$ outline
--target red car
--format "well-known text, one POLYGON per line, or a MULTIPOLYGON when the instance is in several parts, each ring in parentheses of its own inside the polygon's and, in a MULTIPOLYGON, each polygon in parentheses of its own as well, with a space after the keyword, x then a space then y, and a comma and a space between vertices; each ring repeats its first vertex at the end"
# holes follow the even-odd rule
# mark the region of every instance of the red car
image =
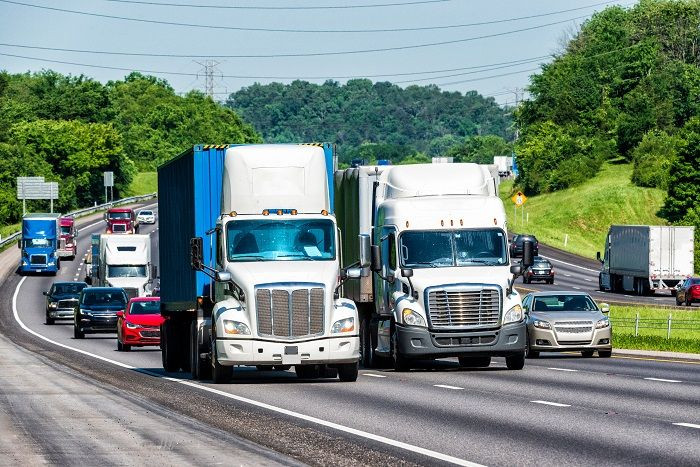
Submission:
POLYGON ((700 278, 687 278, 676 291, 676 305, 684 305, 691 306, 693 302, 700 302, 700 278))
POLYGON ((132 346, 156 346, 160 345, 160 327, 164 320, 160 313, 160 297, 136 297, 130 299, 124 312, 117 312, 118 321, 117 326, 117 350, 122 351, 130 351, 132 346))

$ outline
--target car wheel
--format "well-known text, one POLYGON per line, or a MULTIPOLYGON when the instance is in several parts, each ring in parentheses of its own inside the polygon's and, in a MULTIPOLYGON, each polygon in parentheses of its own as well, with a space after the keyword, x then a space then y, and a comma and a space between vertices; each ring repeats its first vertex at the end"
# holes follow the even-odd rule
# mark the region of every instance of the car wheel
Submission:
POLYGON ((593 356, 594 352, 593 350, 585 350, 581 352, 583 357, 586 358, 590 358, 593 356))
POLYGON ((341 382, 355 382, 357 379, 359 370, 359 366, 358 361, 354 363, 350 363, 338 365, 338 377, 341 382))
POLYGON ((475 356, 477 357, 469 356, 462 356, 458 357, 459 363, 461 367, 471 367, 480 368, 489 367, 491 360, 491 356, 475 356))
POLYGON ((531 349, 529 344, 527 344, 525 352, 526 358, 539 358, 541 352, 534 350, 531 349))
POLYGON ((599 350, 598 352, 598 356, 601 358, 610 358, 612 354, 612 350, 599 350))
POLYGON ((122 347, 123 351, 127 352, 131 351, 131 345, 123 344, 122 343, 122 347))
POLYGON ((119 339, 117 339, 117 351, 122 351, 124 350, 123 345, 119 339))
POLYGON ((510 355, 505 358, 506 362, 506 365, 509 370, 520 370, 524 368, 525 360, 525 353, 521 351, 521 353, 510 355))
POLYGON ((681 306, 682 304, 682 302, 680 301, 678 296, 676 296, 675 300, 676 306, 681 306))
POLYGON ((550 279, 552 280, 549 280, 549 284, 553 285, 554 283, 554 279, 550 279))
POLYGON ((52 318, 47 314, 46 313, 45 324, 48 325, 53 325, 55 322, 56 321, 52 318))
POLYGON ((399 372, 410 371, 410 362, 404 357, 400 354, 398 348, 397 333, 394 327, 392 325, 391 336, 391 354, 392 366, 395 371, 399 372))
POLYGON ((77 339, 84 339, 85 335, 85 333, 76 326, 74 326, 74 338, 77 339))

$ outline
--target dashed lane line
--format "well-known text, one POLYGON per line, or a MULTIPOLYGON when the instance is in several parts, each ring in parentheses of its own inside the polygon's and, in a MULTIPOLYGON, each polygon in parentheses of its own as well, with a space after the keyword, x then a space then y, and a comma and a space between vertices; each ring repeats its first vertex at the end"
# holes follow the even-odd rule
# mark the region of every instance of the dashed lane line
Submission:
POLYGON ((386 376, 385 375, 381 375, 369 373, 362 373, 362 376, 365 376, 377 378, 386 378, 386 376))
POLYGON ((647 377, 642 379, 644 379, 644 380, 661 382, 676 383, 680 383, 683 381, 679 380, 677 380, 658 378, 651 377, 647 377))
POLYGON ((559 407, 569 407, 572 405, 548 401, 540 400, 534 400, 529 402, 533 403, 552 406, 559 407))
POLYGON ((673 425, 684 427, 699 429, 700 429, 700 425, 696 424, 679 422, 680 423, 673 423, 673 425))
POLYGON ((548 367, 547 369, 551 370, 567 372, 578 372, 579 370, 564 368, 548 367))
POLYGON ((99 360, 119 367, 180 384, 243 403, 318 425, 407 451, 452 464, 471 467, 483 467, 482 465, 442 453, 417 446, 325 420, 244 397, 206 386, 190 380, 179 379, 162 375, 145 369, 139 368, 52 340, 26 326, 20 318, 17 307, 17 299, 21 287, 27 278, 26 276, 19 281, 12 298, 12 309, 15 321, 27 332, 49 343, 99 360))
POLYGON ((437 385, 432 385, 435 387, 453 390, 462 390, 465 388, 455 386, 447 385, 435 384, 437 385))

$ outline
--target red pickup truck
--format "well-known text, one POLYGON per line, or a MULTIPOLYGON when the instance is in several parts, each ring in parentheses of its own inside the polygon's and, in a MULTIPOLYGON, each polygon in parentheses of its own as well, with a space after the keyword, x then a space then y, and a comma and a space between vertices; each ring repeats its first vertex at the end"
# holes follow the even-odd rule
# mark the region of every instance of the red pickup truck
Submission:
POLYGON ((60 234, 59 247, 57 252, 59 257, 69 257, 73 260, 77 254, 77 236, 78 232, 75 225, 75 220, 71 217, 60 217, 59 222, 60 234))
POLYGON ((106 233, 111 234, 133 234, 138 233, 139 226, 137 221, 135 212, 129 208, 112 208, 107 211, 105 215, 105 219, 107 223, 106 233))

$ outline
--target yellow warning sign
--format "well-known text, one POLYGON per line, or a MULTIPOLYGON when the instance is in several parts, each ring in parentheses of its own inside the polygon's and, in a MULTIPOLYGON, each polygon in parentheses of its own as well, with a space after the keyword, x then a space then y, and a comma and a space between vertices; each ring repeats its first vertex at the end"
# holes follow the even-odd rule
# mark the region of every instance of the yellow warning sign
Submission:
POLYGON ((519 191, 511 197, 511 199, 515 205, 519 207, 525 204, 527 198, 523 193, 519 191))

